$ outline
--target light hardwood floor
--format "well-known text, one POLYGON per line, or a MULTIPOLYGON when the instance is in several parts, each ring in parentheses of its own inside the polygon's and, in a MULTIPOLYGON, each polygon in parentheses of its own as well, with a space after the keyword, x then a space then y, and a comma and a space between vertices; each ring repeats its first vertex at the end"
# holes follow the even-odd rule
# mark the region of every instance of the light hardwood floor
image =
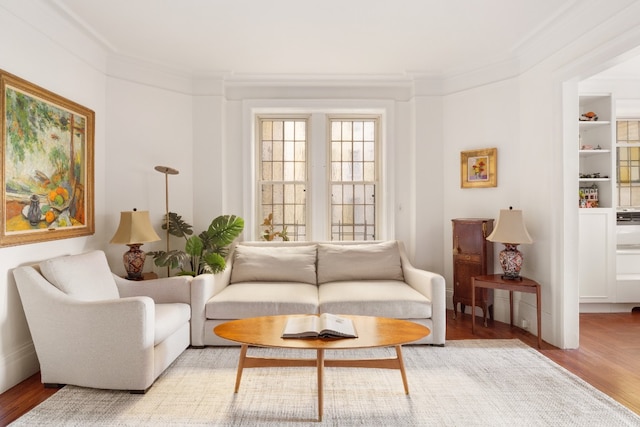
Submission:
MULTIPOLYGON (((575 350, 561 350, 545 342, 540 352, 640 415, 640 312, 628 313, 580 314, 580 348, 575 350)), ((523 330, 500 322, 489 321, 488 327, 483 327, 480 318, 476 319, 476 335, 471 334, 471 318, 470 314, 460 315, 456 320, 452 320, 452 311, 447 312, 447 340, 472 339, 502 339, 517 338, 537 350, 537 337, 523 330)), ((38 373, 0 395, 0 426, 7 425, 56 392, 56 389, 44 389, 38 373)))

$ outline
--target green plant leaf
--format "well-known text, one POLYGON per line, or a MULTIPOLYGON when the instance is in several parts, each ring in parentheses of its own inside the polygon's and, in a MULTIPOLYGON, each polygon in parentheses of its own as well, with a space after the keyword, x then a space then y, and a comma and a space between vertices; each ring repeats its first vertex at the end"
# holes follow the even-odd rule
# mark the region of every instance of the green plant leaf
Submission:
POLYGON ((225 258, 219 254, 215 253, 209 253, 204 256, 203 260, 203 264, 202 273, 210 273, 215 274, 220 272, 224 270, 226 266, 225 258))
POLYGON ((192 271, 184 271, 184 270, 177 273, 176 276, 190 276, 195 277, 196 275, 196 273, 192 271))
POLYGON ((223 215, 214 219, 207 230, 207 235, 211 238, 211 242, 218 247, 224 247, 230 245, 242 232, 244 228, 244 220, 241 218, 234 215, 223 215))
POLYGON ((190 257, 185 252, 176 250, 172 250, 168 252, 162 251, 158 251, 146 252, 147 256, 150 256, 154 258, 154 265, 161 267, 169 267, 172 269, 181 268, 185 263, 189 261, 190 257))
MULTIPOLYGON (((178 237, 182 237, 186 239, 193 234, 192 226, 184 221, 183 221, 181 216, 173 212, 169 212, 169 232, 170 234, 178 237)), ((167 228, 166 220, 162 227, 165 231, 167 228)))
POLYGON ((189 255, 193 257, 198 257, 202 255, 204 248, 203 242, 199 236, 193 236, 188 238, 185 244, 185 252, 189 255))

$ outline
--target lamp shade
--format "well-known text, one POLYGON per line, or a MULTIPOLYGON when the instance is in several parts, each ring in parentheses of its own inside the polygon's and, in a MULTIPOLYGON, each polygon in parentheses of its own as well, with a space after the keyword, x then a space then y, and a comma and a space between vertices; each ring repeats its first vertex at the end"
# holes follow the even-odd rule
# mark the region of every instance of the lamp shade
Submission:
POLYGON ((139 244, 149 242, 159 241, 160 237, 156 233, 151 225, 148 211, 135 211, 129 211, 121 212, 120 222, 117 231, 109 243, 122 244, 139 244))
POLYGON ((508 209, 500 210, 499 218, 493 232, 485 239, 494 242, 513 244, 529 244, 533 242, 533 240, 529 234, 524 223, 522 211, 510 208, 508 209))

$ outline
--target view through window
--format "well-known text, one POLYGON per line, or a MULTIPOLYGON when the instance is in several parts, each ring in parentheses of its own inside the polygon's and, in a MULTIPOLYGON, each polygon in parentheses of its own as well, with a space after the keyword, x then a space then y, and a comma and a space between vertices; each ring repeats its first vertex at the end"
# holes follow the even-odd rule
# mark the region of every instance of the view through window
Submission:
POLYGON ((336 240, 374 240, 377 234, 377 208, 376 194, 379 187, 378 134, 379 118, 375 116, 334 116, 324 115, 327 124, 324 139, 316 134, 316 141, 310 141, 310 117, 287 116, 283 117, 261 116, 257 117, 258 129, 257 153, 258 199, 258 237, 262 240, 306 240, 310 238, 308 218, 312 217, 314 222, 323 221, 328 234, 316 238, 336 240), (309 182, 309 171, 312 164, 322 170, 327 169, 322 182, 309 182), (329 197, 325 201, 311 198, 308 190, 324 188, 320 195, 326 193, 329 197), (324 149, 311 150, 311 144, 321 144, 324 149), (313 216, 308 215, 313 208, 313 216))
POLYGON ((262 118, 259 120, 260 136, 259 147, 260 159, 258 163, 260 216, 258 224, 262 224, 260 228, 260 237, 264 240, 305 240, 306 234, 306 219, 307 157, 307 138, 308 118, 262 118))
POLYGON ((377 120, 373 119, 361 120, 337 119, 331 119, 330 143, 331 147, 331 175, 330 179, 331 193, 331 240, 374 240, 376 235, 376 193, 377 181, 376 160, 377 120))
POLYGON ((617 178, 618 206, 623 207, 640 207, 640 134, 639 130, 640 120, 618 120, 617 123, 617 178))

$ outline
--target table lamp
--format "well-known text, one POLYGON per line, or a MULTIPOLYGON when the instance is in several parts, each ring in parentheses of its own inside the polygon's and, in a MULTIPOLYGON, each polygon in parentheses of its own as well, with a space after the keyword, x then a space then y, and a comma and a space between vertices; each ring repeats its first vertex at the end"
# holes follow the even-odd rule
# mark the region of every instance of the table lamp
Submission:
POLYGON ((503 243, 506 248, 499 253, 499 261, 502 267, 504 274, 501 278, 511 280, 522 280, 520 276, 520 272, 523 261, 523 257, 521 252, 516 248, 520 244, 531 244, 533 241, 526 228, 521 210, 514 210, 511 206, 509 209, 500 210, 500 214, 496 226, 491 234, 486 239, 493 242, 503 243))
POLYGON ((127 279, 132 280, 142 280, 142 272, 144 265, 146 254, 139 248, 142 244, 148 242, 159 241, 160 237, 156 233, 151 225, 148 211, 138 211, 135 209, 132 211, 121 212, 120 222, 117 231, 109 243, 122 244, 126 244, 130 248, 123 256, 123 260, 127 274, 127 279))

